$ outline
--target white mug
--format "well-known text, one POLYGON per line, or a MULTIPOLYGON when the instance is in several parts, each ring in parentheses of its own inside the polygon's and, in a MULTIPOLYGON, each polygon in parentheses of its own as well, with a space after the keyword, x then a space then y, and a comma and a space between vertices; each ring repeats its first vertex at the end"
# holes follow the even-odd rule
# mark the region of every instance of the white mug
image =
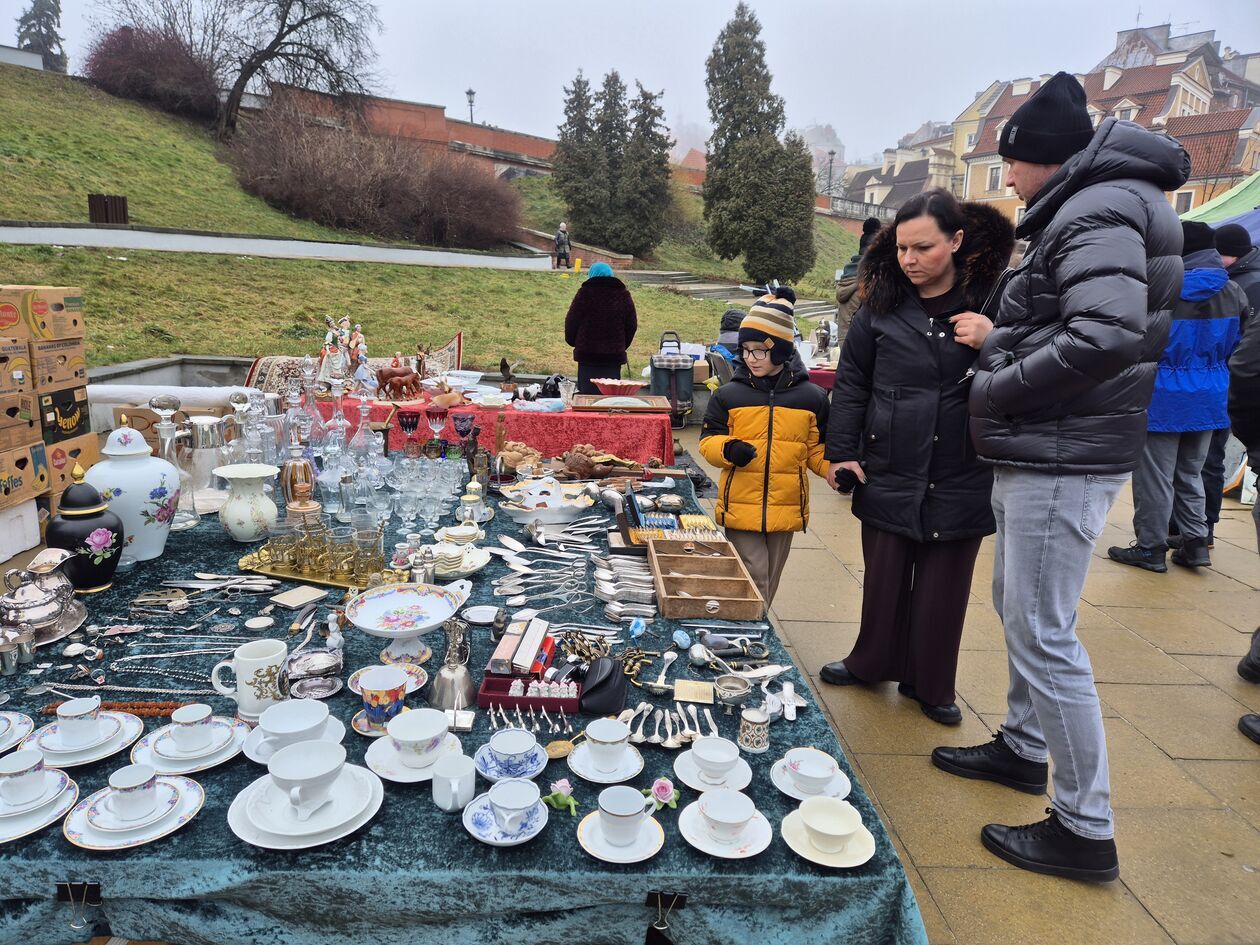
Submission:
POLYGON ((699 771, 700 781, 717 786, 723 783, 739 760, 739 747, 734 741, 716 736, 704 736, 692 743, 691 755, 699 771))
POLYGON ((593 721, 586 728, 585 733, 594 767, 600 772, 609 773, 615 771, 623 759, 630 732, 628 725, 615 719, 601 718, 593 721))
POLYGON ((176 747, 182 752, 193 752, 204 748, 210 743, 212 714, 211 707, 202 703, 192 703, 176 709, 171 715, 172 722, 171 731, 176 747))
POLYGON ((12 805, 21 805, 33 801, 42 794, 45 788, 45 765, 42 753, 35 749, 24 749, 15 752, 0 760, 0 798, 12 805))
POLYGON ((605 788, 598 796, 599 821, 600 831, 610 845, 621 847, 632 845, 638 837, 642 824, 655 809, 655 801, 634 788, 622 785, 605 788))
POLYGON ((810 843, 823 853, 837 853, 843 851, 862 823, 861 813, 846 801, 838 798, 817 796, 808 798, 800 804, 799 811, 810 843))
POLYGON ((264 758, 287 746, 317 739, 323 731, 329 716, 329 710, 326 704, 314 699, 296 699, 277 703, 263 711, 259 718, 258 727, 263 733, 258 748, 264 758))
POLYGON ((279 686, 280 676, 287 654, 287 646, 282 640, 262 639, 243 644, 234 651, 232 658, 216 664, 211 674, 211 683, 218 693, 237 702, 239 715, 253 719, 282 699, 279 686), (236 676, 236 688, 226 687, 218 678, 223 669, 232 669, 236 676))
POLYGON ((347 752, 342 744, 319 741, 292 744, 279 750, 268 761, 268 771, 273 782, 288 798, 297 819, 304 822, 329 800, 331 788, 343 769, 347 752))
POLYGON ((518 832, 530 812, 539 801, 541 796, 540 790, 534 782, 519 778, 511 778, 501 780, 492 785, 488 793, 488 798, 497 824, 505 833, 512 834, 518 832))
POLYGON ((99 717, 101 700, 99 696, 72 699, 62 703, 57 710, 59 736, 62 744, 68 750, 94 741, 99 735, 99 717))
POLYGON ((403 764, 411 768, 424 768, 434 763, 438 758, 446 738, 450 722, 445 712, 430 708, 422 708, 400 714, 389 720, 385 728, 403 764))
POLYGON ((434 803, 441 809, 448 812, 460 811, 474 799, 476 766, 473 758, 462 754, 449 754, 438 759, 433 765, 432 792, 434 803))
POLYGON ((105 803, 110 812, 121 820, 128 821, 141 819, 153 811, 157 800, 157 778, 155 769, 151 766, 139 764, 131 764, 119 769, 111 774, 109 780, 110 791, 105 803))
POLYGON ((699 808, 709 835, 720 844, 730 844, 737 841, 757 811, 752 800, 740 792, 724 788, 704 792, 699 799, 699 808))

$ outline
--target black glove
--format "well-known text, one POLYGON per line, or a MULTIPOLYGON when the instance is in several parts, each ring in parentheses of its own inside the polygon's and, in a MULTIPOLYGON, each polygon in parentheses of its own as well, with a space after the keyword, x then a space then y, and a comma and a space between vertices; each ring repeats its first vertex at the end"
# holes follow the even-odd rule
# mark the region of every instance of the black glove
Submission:
POLYGON ((845 468, 838 471, 836 475, 836 491, 841 494, 851 494, 860 481, 857 476, 851 469, 845 468))
POLYGON ((737 467, 747 466, 757 455, 756 447, 742 440, 730 440, 724 447, 723 456, 737 467))

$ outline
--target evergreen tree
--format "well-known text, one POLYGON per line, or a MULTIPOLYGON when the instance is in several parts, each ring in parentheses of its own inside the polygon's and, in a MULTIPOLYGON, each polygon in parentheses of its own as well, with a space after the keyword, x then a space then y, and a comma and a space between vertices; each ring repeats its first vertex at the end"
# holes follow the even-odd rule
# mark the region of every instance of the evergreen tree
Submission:
POLYGON ((20 50, 41 54, 45 70, 66 73, 67 59, 63 46, 63 39, 59 34, 61 11, 60 0, 32 0, 31 6, 17 21, 17 45, 20 50))
POLYGON ((812 220, 814 197, 812 162, 800 136, 790 135, 785 145, 778 138, 785 124, 783 99, 771 91, 771 76, 765 61, 765 44, 760 35, 760 23, 747 5, 741 0, 733 17, 721 31, 706 64, 706 88, 713 131, 708 143, 704 201, 707 243, 720 258, 732 259, 744 253, 746 273, 758 282, 773 278, 793 282, 809 271, 814 259, 812 220), (803 157, 805 178, 800 177, 803 157))
POLYGON ((617 197, 630 131, 626 97, 626 87, 616 70, 611 70, 604 78, 603 85, 597 97, 598 106, 594 124, 594 137, 603 154, 606 170, 603 214, 592 234, 592 240, 602 245, 609 245, 612 241, 612 235, 618 228, 617 219, 619 212, 617 197))
POLYGON ((664 127, 664 111, 660 103, 663 93, 651 93, 636 81, 638 93, 632 105, 630 132, 617 193, 617 212, 611 243, 614 249, 640 256, 650 253, 663 237, 666 216, 671 200, 669 153, 674 144, 664 127))
POLYGON ((594 103, 589 82, 579 70, 571 86, 565 87, 564 122, 558 129, 558 141, 553 157, 553 179, 556 188, 569 210, 569 228, 573 239, 593 243, 608 205, 608 176, 606 159, 595 134, 594 103))

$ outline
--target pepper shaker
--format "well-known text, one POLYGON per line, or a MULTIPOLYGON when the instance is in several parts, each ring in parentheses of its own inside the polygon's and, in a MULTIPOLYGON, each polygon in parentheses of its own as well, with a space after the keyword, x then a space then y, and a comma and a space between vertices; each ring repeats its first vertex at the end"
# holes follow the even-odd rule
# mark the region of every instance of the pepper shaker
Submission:
POLYGON ((417 563, 412 572, 413 582, 430 585, 436 583, 436 559, 431 547, 425 546, 420 552, 417 563))

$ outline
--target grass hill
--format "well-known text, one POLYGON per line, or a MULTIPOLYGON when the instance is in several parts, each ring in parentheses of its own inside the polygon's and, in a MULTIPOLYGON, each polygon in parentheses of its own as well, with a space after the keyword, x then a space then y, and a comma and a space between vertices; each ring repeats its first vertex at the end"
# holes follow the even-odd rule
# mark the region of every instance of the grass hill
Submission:
MULTIPOLYGON (((713 254, 703 240, 703 204, 701 196, 674 182, 674 199, 665 239, 651 257, 636 259, 635 268, 645 268, 686 271, 705 277, 740 282, 746 280, 741 258, 722 260, 713 254)), ((857 252, 858 238, 845 230, 836 221, 816 215, 814 225, 815 244, 817 253, 814 266, 796 286, 802 297, 829 299, 835 294, 834 274, 857 252)), ((522 212, 525 225, 552 233, 565 216, 565 207, 554 188, 551 179, 546 177, 519 178, 515 183, 522 196, 522 212)))
MULTIPOLYGON (((413 349, 417 341, 441 343, 462 328, 466 339, 466 359, 476 366, 497 365, 500 357, 522 358, 531 371, 572 370, 571 352, 563 340, 563 319, 578 282, 555 274, 278 260, 227 256, 0 245, 0 283, 82 285, 88 317, 88 361, 92 366, 178 353, 237 355, 314 352, 323 338, 323 314, 346 315, 363 324, 373 353, 413 349)), ((131 218, 137 224, 342 241, 364 239, 364 234, 331 229, 289 217, 242 191, 208 133, 195 125, 100 92, 63 76, 0 65, 0 219, 86 221, 88 191, 128 195, 131 218)), ((714 338, 722 306, 645 288, 634 291, 642 325, 630 358, 641 369, 661 332, 671 328, 696 341, 714 338)))

